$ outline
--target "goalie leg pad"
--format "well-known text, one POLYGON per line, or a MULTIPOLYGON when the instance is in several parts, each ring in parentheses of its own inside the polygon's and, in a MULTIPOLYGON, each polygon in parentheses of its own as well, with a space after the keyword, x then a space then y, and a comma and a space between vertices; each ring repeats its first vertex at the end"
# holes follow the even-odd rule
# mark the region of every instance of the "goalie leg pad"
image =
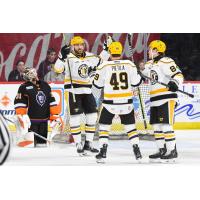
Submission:
POLYGON ((135 124, 131 124, 127 125, 124 125, 126 131, 128 135, 128 137, 132 145, 137 144, 139 144, 139 137, 135 124))
POLYGON ((71 115, 70 118, 70 127, 71 133, 74 139, 75 143, 80 143, 81 141, 81 130, 80 123, 81 115, 71 115))
POLYGON ((162 128, 162 124, 153 124, 152 126, 154 131, 154 135, 155 139, 158 149, 164 148, 165 140, 164 134, 162 128))
POLYGON ((14 119, 16 127, 17 136, 25 135, 28 131, 29 127, 30 129, 31 123, 28 115, 16 115, 14 119))
POLYGON ((24 137, 25 138, 23 138, 18 142, 17 146, 22 147, 34 147, 34 136, 33 132, 29 132, 25 134, 24 137))
POLYGON ((92 142, 94 137, 95 130, 97 119, 97 113, 89 113, 91 114, 86 114, 86 123, 85 127, 86 141, 92 142))

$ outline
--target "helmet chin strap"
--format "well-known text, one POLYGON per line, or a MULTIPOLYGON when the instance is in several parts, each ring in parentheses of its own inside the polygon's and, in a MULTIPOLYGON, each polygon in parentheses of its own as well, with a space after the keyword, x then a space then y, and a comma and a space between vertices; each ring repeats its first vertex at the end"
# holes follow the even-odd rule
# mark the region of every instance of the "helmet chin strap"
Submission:
POLYGON ((153 55, 153 51, 150 47, 151 55, 151 59, 153 60, 154 59, 153 55))

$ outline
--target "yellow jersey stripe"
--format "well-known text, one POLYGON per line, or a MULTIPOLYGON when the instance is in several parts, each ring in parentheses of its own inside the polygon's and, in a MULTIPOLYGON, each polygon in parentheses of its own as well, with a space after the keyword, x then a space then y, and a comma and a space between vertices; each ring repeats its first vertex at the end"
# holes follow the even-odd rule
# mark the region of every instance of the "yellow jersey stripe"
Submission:
POLYGON ((184 78, 182 74, 178 74, 173 77, 179 77, 184 78))
POLYGON ((123 93, 115 94, 111 94, 105 93, 104 96, 106 98, 112 98, 125 97, 132 97, 133 95, 133 93, 131 92, 127 93, 123 93))
POLYGON ((168 88, 159 88, 161 89, 152 90, 150 91, 150 95, 156 94, 160 94, 158 93, 169 91, 168 88))
POLYGON ((159 62, 167 64, 172 63, 174 63, 174 61, 166 62, 159 60, 159 62))
MULTIPOLYGON (((72 80, 72 83, 85 84, 91 84, 90 81, 84 81, 76 80, 72 80)), ((65 79, 65 83, 71 83, 70 79, 65 79)))

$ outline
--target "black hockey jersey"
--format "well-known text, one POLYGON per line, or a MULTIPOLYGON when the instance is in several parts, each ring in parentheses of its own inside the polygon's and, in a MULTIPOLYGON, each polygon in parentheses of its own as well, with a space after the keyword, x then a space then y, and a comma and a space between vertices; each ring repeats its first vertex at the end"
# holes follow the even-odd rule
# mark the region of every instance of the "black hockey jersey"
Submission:
POLYGON ((37 81, 36 85, 31 82, 26 82, 21 85, 15 98, 14 103, 16 114, 28 114, 29 117, 32 122, 40 122, 49 120, 50 114, 53 115, 59 114, 58 111, 57 105, 55 99, 52 94, 50 86, 46 82, 39 80, 41 81, 37 81))

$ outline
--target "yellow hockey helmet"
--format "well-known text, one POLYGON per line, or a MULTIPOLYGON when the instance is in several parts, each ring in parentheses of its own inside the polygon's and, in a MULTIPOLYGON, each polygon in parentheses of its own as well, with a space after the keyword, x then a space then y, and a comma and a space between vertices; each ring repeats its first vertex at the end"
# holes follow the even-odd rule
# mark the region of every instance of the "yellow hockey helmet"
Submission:
POLYGON ((116 55, 121 55, 123 50, 122 44, 119 42, 113 42, 109 45, 108 49, 111 55, 118 54, 116 55))
POLYGON ((153 41, 149 44, 149 48, 153 49, 157 49, 158 52, 163 53, 166 51, 166 45, 163 41, 159 40, 155 40, 153 41))
POLYGON ((70 44, 73 45, 79 44, 83 44, 84 43, 84 39, 80 36, 74 36, 71 40, 70 44))

